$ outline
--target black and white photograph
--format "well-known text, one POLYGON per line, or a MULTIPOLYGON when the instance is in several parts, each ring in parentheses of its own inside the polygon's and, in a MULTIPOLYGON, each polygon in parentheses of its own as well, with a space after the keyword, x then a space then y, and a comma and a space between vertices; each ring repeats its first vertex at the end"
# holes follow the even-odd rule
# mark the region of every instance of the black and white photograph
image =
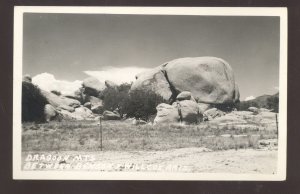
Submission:
POLYGON ((176 7, 28 7, 16 6, 15 10, 14 27, 14 45, 13 148, 13 179, 143 180, 286 180, 287 89, 287 8, 212 8, 196 7, 190 8, 176 7))

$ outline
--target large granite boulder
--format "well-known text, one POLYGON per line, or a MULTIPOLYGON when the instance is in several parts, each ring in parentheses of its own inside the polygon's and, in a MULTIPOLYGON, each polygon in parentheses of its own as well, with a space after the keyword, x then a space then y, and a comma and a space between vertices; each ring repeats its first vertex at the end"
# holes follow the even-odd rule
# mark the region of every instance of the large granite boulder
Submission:
POLYGON ((82 85, 84 89, 84 93, 89 95, 91 96, 95 96, 97 97, 100 93, 102 91, 105 89, 105 84, 101 82, 96 78, 92 77, 87 77, 89 78, 84 79, 82 85))
POLYGON ((161 67, 157 67, 153 69, 136 75, 136 80, 131 87, 131 90, 150 90, 161 96, 165 100, 170 100, 172 95, 172 92, 169 84, 162 68, 161 67))
POLYGON ((132 84, 131 90, 141 89, 142 90, 151 90, 160 95, 166 100, 175 101, 176 96, 183 91, 187 91, 191 92, 192 96, 196 98, 197 102, 208 104, 232 104, 239 101, 239 93, 237 84, 235 82, 234 75, 232 69, 228 63, 220 58, 212 57, 198 57, 194 58, 182 58, 171 61, 157 67, 149 71, 144 72, 136 76, 136 81, 132 84))
POLYGON ((193 95, 199 102, 206 103, 213 103, 217 104, 230 103, 234 103, 236 96, 236 86, 234 77, 232 69, 228 63, 223 60, 219 58, 211 57, 198 57, 194 58, 182 58, 171 61, 164 65, 164 68, 167 74, 170 84, 178 91, 190 91, 193 95))

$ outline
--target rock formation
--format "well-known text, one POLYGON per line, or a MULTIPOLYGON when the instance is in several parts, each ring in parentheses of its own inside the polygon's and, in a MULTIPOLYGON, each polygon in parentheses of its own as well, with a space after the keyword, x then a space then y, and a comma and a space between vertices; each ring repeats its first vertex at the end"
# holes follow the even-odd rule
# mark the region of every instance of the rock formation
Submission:
POLYGON ((44 112, 45 120, 48 122, 54 119, 55 119, 55 118, 58 114, 56 110, 52 105, 48 104, 46 104, 44 108, 44 112))
POLYGON ((156 109, 157 109, 157 114, 154 120, 154 124, 176 122, 181 122, 187 124, 199 123, 202 119, 202 114, 200 113, 198 104, 194 101, 192 96, 187 94, 189 93, 187 92, 183 92, 178 95, 180 100, 178 100, 171 105, 163 103, 158 105, 156 109))
POLYGON ((120 120, 121 118, 120 114, 116 112, 108 111, 107 110, 103 112, 103 119, 106 120, 120 120))
POLYGON ((104 90, 105 89, 105 85, 102 83, 96 78, 92 77, 87 77, 89 78, 84 79, 82 85, 84 88, 84 93, 91 96, 98 96, 100 92, 104 90))
POLYGON ((195 58, 182 58, 173 60, 157 67, 149 71, 140 74, 136 76, 136 81, 132 84, 131 90, 151 90, 160 95, 166 100, 173 102, 175 101, 178 94, 184 91, 189 91, 199 103, 208 104, 233 104, 239 101, 239 92, 237 84, 235 82, 233 71, 229 64, 220 58, 212 57, 197 57, 195 58))

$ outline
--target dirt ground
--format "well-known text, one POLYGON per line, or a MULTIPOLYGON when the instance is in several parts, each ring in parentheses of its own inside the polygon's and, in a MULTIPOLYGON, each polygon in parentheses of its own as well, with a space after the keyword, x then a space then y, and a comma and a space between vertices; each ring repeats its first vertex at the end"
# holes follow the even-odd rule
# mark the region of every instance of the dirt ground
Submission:
POLYGON ((212 151, 205 148, 194 147, 190 148, 183 148, 164 151, 133 151, 121 152, 117 151, 87 152, 80 151, 43 152, 22 152, 22 168, 25 170, 86 170, 117 171, 152 171, 167 172, 171 171, 180 172, 219 173, 253 173, 272 174, 276 173, 277 163, 277 149, 245 149, 218 151, 212 151), (70 158, 65 158, 67 156, 70 158))

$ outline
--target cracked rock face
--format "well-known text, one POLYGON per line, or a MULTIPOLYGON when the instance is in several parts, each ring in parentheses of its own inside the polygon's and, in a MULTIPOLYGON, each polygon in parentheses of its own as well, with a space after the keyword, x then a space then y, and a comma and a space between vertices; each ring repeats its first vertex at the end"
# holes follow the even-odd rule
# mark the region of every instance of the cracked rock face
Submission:
POLYGON ((163 70, 160 66, 148 71, 139 74, 136 76, 136 80, 131 87, 131 90, 151 90, 157 94, 161 96, 166 100, 170 100, 172 96, 172 92, 170 88, 170 85, 167 80, 164 74, 163 70))
POLYGON ((155 68, 149 71, 137 75, 136 80, 132 86, 131 90, 139 89, 146 90, 144 89, 151 90, 160 95, 166 100, 175 101, 177 95, 183 91, 189 91, 200 103, 215 104, 236 103, 239 99, 239 93, 237 84, 235 82, 233 71, 229 64, 220 58, 212 57, 197 57, 195 58, 184 58, 176 59, 155 68))

